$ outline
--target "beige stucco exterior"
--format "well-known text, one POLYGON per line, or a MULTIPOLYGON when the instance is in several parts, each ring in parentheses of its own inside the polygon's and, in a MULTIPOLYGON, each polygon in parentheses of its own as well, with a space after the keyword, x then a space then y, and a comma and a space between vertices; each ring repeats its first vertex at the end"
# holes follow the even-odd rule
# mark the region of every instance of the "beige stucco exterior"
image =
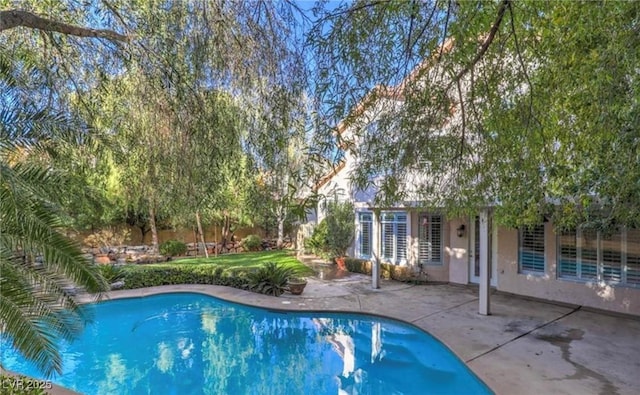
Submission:
MULTIPOLYGON (((558 278, 557 274, 557 259, 556 236, 553 224, 549 222, 545 224, 545 257, 546 265, 545 272, 538 275, 520 273, 518 266, 518 229, 497 226, 493 227, 493 234, 490 261, 496 266, 493 272, 496 277, 493 283, 497 290, 509 293, 615 312, 640 316, 640 289, 636 287, 558 278)), ((408 217, 407 254, 407 262, 402 264, 412 267, 415 272, 427 273, 429 281, 467 284, 472 283, 470 259, 470 221, 466 219, 457 219, 445 220, 443 224, 443 265, 419 265, 418 254, 419 239, 418 235, 420 210, 409 208, 395 208, 387 211, 405 211, 408 217), (462 237, 458 235, 457 229, 464 224, 465 231, 462 237)), ((374 223, 373 233, 380 232, 379 225, 374 223)), ((379 248, 376 242, 373 248, 379 248)))
POLYGON ((497 252, 498 272, 498 290, 521 295, 573 304, 593 308, 628 314, 640 315, 640 289, 628 286, 619 286, 593 282, 575 281, 557 278, 557 258, 556 237, 553 224, 549 222, 545 224, 545 247, 546 269, 544 275, 522 274, 518 272, 518 230, 502 227, 498 228, 498 248, 497 252))

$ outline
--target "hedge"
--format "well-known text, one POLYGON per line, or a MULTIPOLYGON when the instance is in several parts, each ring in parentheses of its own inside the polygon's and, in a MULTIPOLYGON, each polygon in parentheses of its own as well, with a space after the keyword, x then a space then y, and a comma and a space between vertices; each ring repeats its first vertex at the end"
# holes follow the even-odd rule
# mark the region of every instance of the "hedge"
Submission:
POLYGON ((208 284, 230 286, 238 288, 247 288, 246 272, 242 271, 231 271, 219 266, 213 265, 149 265, 139 266, 135 266, 125 267, 124 274, 124 289, 133 289, 153 286, 183 284, 208 284))
MULTIPOLYGON (((415 276, 411 267, 405 266, 398 266, 386 263, 380 263, 381 278, 387 279, 391 279, 404 282, 411 281, 415 281, 415 276)), ((349 258, 345 258, 345 265, 348 271, 356 273, 360 273, 370 275, 372 274, 372 262, 364 259, 349 258)))

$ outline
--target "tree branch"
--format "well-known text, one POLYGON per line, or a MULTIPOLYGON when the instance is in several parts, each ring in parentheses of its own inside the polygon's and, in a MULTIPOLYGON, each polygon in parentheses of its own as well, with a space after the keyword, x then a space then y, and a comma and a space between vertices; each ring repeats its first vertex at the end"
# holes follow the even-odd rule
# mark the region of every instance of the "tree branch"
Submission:
POLYGON ((499 10, 498 9, 498 14, 486 38, 482 44, 478 52, 470 64, 469 64, 463 69, 458 72, 447 88, 447 92, 451 86, 456 83, 478 63, 482 58, 487 51, 493 41, 502 21, 508 6, 510 6, 511 0, 503 0, 499 10))
POLYGON ((20 26, 35 29, 46 31, 62 33, 63 34, 81 37, 89 37, 107 39, 113 41, 129 42, 130 38, 111 30, 99 29, 94 29, 65 23, 41 17, 31 12, 19 10, 5 10, 0 12, 0 32, 20 26))

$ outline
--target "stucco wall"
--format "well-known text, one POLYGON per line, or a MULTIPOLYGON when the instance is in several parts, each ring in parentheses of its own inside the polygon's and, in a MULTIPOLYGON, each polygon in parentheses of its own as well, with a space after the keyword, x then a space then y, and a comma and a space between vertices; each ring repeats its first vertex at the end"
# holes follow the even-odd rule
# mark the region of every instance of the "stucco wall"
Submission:
POLYGON ((556 275, 556 238, 552 223, 545 223, 545 245, 546 270, 544 275, 518 274, 518 230, 509 228, 499 227, 498 232, 499 241, 498 246, 498 290, 506 292, 595 308, 629 314, 640 315, 640 289, 631 287, 615 286, 590 282, 582 282, 558 279, 556 275))

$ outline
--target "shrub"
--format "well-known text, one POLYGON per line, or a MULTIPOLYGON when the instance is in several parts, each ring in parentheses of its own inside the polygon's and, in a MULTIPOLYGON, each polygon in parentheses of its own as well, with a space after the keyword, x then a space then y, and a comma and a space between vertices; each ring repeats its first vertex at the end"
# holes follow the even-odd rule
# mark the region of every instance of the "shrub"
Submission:
POLYGON ((355 234, 355 215, 353 205, 349 202, 330 202, 327 207, 328 214, 326 219, 327 223, 327 227, 326 248, 331 257, 338 257, 345 256, 347 250, 353 241, 355 234))
POLYGON ((367 260, 363 259, 349 258, 345 258, 345 264, 346 268, 349 272, 365 274, 371 274, 371 262, 367 260))
POLYGON ((258 251, 260 250, 262 245, 262 241, 260 237, 256 235, 249 235, 243 239, 242 240, 242 245, 246 252, 247 251, 258 251))
POLYGON ((272 262, 267 262, 264 265, 252 272, 248 273, 247 277, 248 281, 248 288, 255 292, 275 296, 280 296, 286 290, 288 279, 292 277, 296 274, 296 271, 291 268, 272 262))
POLYGON ((328 228, 326 219, 323 219, 314 229, 312 235, 308 238, 304 240, 304 248, 315 255, 326 258, 329 256, 328 250, 327 248, 328 228))
POLYGON ((184 242, 177 240, 168 240, 160 245, 159 250, 162 255, 171 256, 175 256, 184 255, 187 251, 187 246, 184 242))
POLYGON ((121 266, 111 265, 100 265, 99 268, 103 277, 104 277, 108 284, 112 284, 125 278, 125 272, 121 266))
MULTIPOLYGON (((411 267, 405 266, 399 266, 386 263, 380 263, 380 277, 387 279, 391 279, 404 282, 421 282, 425 280, 415 276, 411 267)), ((363 259, 347 258, 346 257, 345 262, 346 269, 351 272, 364 274, 368 275, 372 275, 372 262, 363 259)), ((424 277, 426 274, 422 273, 424 277)))
POLYGON ((223 267, 212 265, 190 265, 182 264, 180 265, 156 265, 134 266, 126 267, 124 279, 125 281, 125 289, 131 289, 163 285, 186 284, 207 284, 231 286, 239 288, 246 288, 246 274, 239 271, 235 272, 225 271, 223 267))

